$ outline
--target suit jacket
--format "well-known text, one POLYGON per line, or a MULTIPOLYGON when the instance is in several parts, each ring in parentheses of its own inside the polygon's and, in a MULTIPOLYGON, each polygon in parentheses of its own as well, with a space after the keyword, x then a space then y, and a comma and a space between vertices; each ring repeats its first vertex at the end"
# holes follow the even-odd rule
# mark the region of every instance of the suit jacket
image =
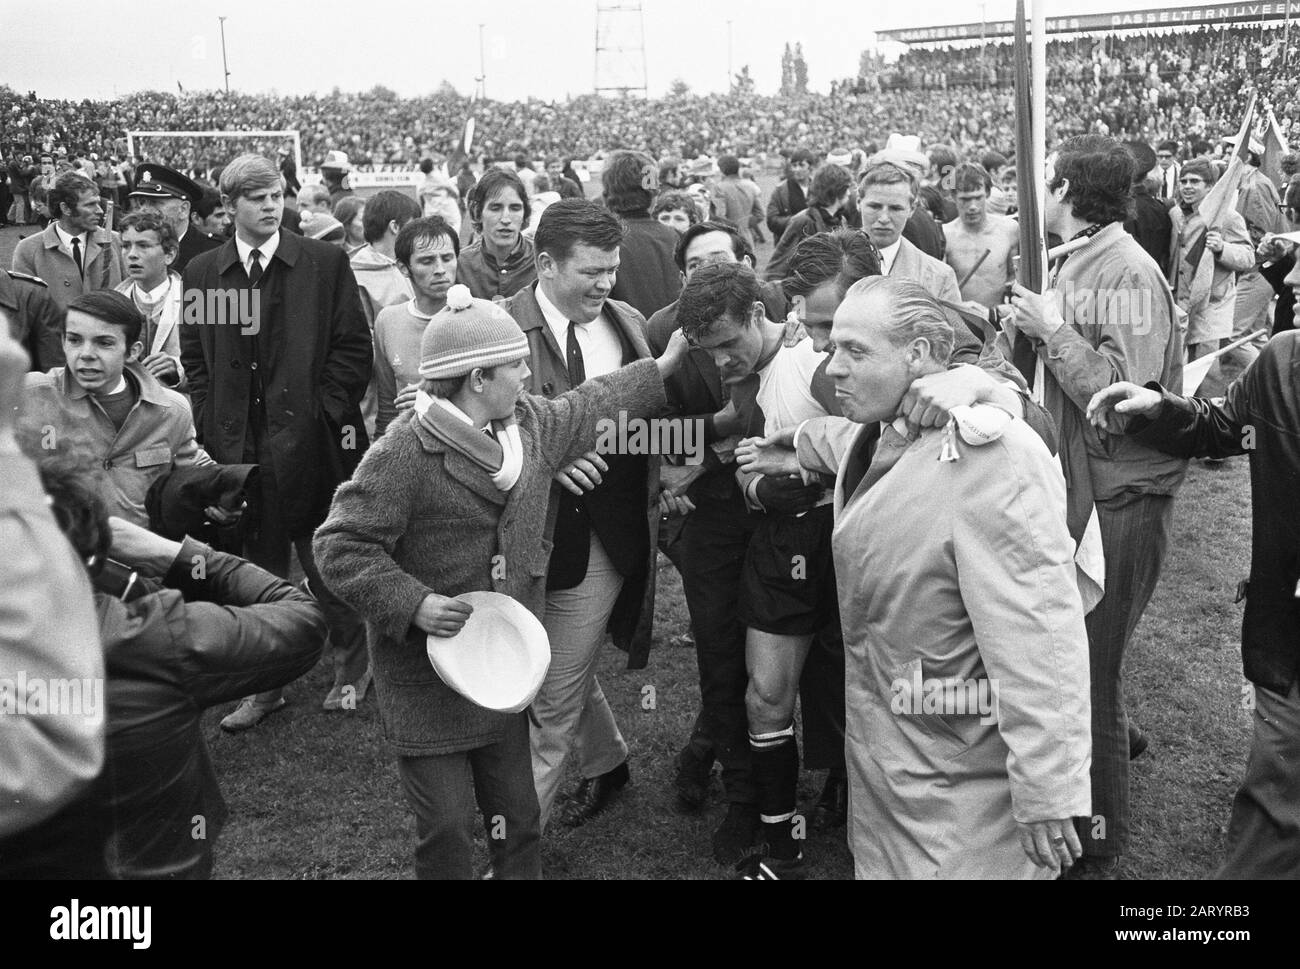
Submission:
POLYGON ((63 310, 76 297, 86 292, 116 287, 125 276, 119 235, 102 227, 89 234, 83 255, 84 272, 79 273, 70 252, 62 249, 60 240, 53 222, 40 233, 20 240, 14 251, 12 267, 15 271, 39 277, 46 283, 54 300, 63 310))
POLYGON ((192 259, 203 252, 220 247, 223 241, 215 238, 205 233, 191 224, 180 241, 178 255, 171 268, 174 272, 181 273, 192 259))
MULTIPOLYGON (((280 513, 291 538, 309 534, 325 518, 335 487, 351 475, 368 444, 359 406, 372 372, 373 348, 353 274, 342 248, 281 231, 279 246, 259 286, 264 294, 254 341, 235 320, 206 319, 207 306, 194 305, 200 318, 181 327, 181 354, 190 388, 197 435, 219 464, 244 464, 246 444, 250 443, 250 366, 260 364, 265 413, 280 500, 280 513)), ((250 290, 234 239, 201 255, 188 266, 183 277, 185 290, 250 290)))
MULTIPOLYGON (((656 568, 655 561, 660 514, 658 508, 659 457, 651 455, 646 462, 645 504, 643 508, 605 508, 600 487, 583 498, 590 513, 591 526, 626 579, 608 625, 616 646, 628 652, 628 668, 637 669, 645 667, 651 643, 656 568), (627 572, 623 545, 627 542, 628 529, 640 530, 644 520, 644 531, 636 536, 636 543, 645 550, 641 566, 627 572)), ((532 374, 530 392, 551 398, 571 390, 565 352, 557 343, 535 298, 536 282, 499 304, 513 317, 529 341, 532 374)), ((637 360, 651 357, 644 333, 645 319, 630 305, 609 298, 603 308, 637 360)), ((553 521, 567 492, 553 483, 548 517, 553 521)))
POLYGON ((942 300, 958 303, 962 301, 955 272, 948 264, 923 252, 904 236, 900 241, 900 247, 888 274, 893 277, 917 282, 933 295, 942 300))

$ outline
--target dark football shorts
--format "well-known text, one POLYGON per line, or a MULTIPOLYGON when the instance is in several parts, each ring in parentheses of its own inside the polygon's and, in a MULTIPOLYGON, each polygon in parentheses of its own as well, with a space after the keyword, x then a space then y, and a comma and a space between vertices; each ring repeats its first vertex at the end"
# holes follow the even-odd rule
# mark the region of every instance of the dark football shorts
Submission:
POLYGON ((802 516, 775 514, 764 515, 750 541, 742 571, 738 617, 746 627, 777 635, 811 635, 838 621, 838 605, 832 551, 833 505, 827 504, 813 509, 802 516))

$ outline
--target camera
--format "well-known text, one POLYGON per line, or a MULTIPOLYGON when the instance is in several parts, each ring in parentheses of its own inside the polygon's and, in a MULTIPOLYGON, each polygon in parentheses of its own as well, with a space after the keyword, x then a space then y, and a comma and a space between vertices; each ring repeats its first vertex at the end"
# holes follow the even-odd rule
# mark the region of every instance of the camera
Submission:
POLYGON ((118 599, 124 602, 130 602, 148 593, 149 589, 136 571, 121 562, 108 558, 95 555, 88 559, 87 564, 95 591, 118 599))

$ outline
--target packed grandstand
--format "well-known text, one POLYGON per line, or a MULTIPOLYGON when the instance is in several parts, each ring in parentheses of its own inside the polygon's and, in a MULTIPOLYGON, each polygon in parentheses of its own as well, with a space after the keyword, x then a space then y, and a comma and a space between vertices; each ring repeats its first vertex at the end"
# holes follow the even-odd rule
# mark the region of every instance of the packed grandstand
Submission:
MULTIPOLYGON (((919 135, 924 143, 950 143, 964 153, 1008 149, 1013 145, 1012 47, 1005 42, 971 46, 915 48, 882 71, 833 83, 830 92, 784 97, 748 93, 666 96, 631 111, 625 101, 588 95, 552 102, 474 101, 447 88, 423 97, 400 97, 380 86, 368 92, 296 96, 231 92, 180 93, 138 92, 113 101, 57 101, 0 87, 0 142, 6 162, 49 149, 126 160, 128 130, 296 130, 301 133, 304 164, 311 168, 330 150, 345 150, 358 170, 413 169, 422 157, 451 155, 471 114, 476 118, 475 153, 498 158, 520 151, 586 158, 617 148, 642 149, 658 157, 735 154, 764 160, 800 144, 866 149, 897 129, 919 135)), ((1300 117, 1298 30, 1287 48, 1286 27, 1208 26, 1180 32, 1112 34, 1051 41, 1048 46, 1048 142, 1089 131, 1154 143, 1165 138, 1213 143, 1236 128, 1246 101, 1242 90, 1251 81, 1271 105, 1288 136, 1300 117)), ((275 151, 279 143, 173 138, 150 141, 141 158, 199 171, 242 150, 275 151)))

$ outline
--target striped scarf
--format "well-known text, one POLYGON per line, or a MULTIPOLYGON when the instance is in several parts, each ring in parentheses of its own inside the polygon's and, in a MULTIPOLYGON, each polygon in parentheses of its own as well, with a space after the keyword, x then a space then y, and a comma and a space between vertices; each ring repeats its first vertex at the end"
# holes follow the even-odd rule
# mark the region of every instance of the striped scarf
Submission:
POLYGON ((499 491, 508 492, 517 482, 522 470, 522 449, 518 427, 513 415, 503 421, 493 420, 491 435, 475 428, 461 416, 462 412, 447 400, 433 397, 420 390, 415 397, 414 408, 418 420, 427 431, 449 448, 463 455, 489 475, 499 491))

